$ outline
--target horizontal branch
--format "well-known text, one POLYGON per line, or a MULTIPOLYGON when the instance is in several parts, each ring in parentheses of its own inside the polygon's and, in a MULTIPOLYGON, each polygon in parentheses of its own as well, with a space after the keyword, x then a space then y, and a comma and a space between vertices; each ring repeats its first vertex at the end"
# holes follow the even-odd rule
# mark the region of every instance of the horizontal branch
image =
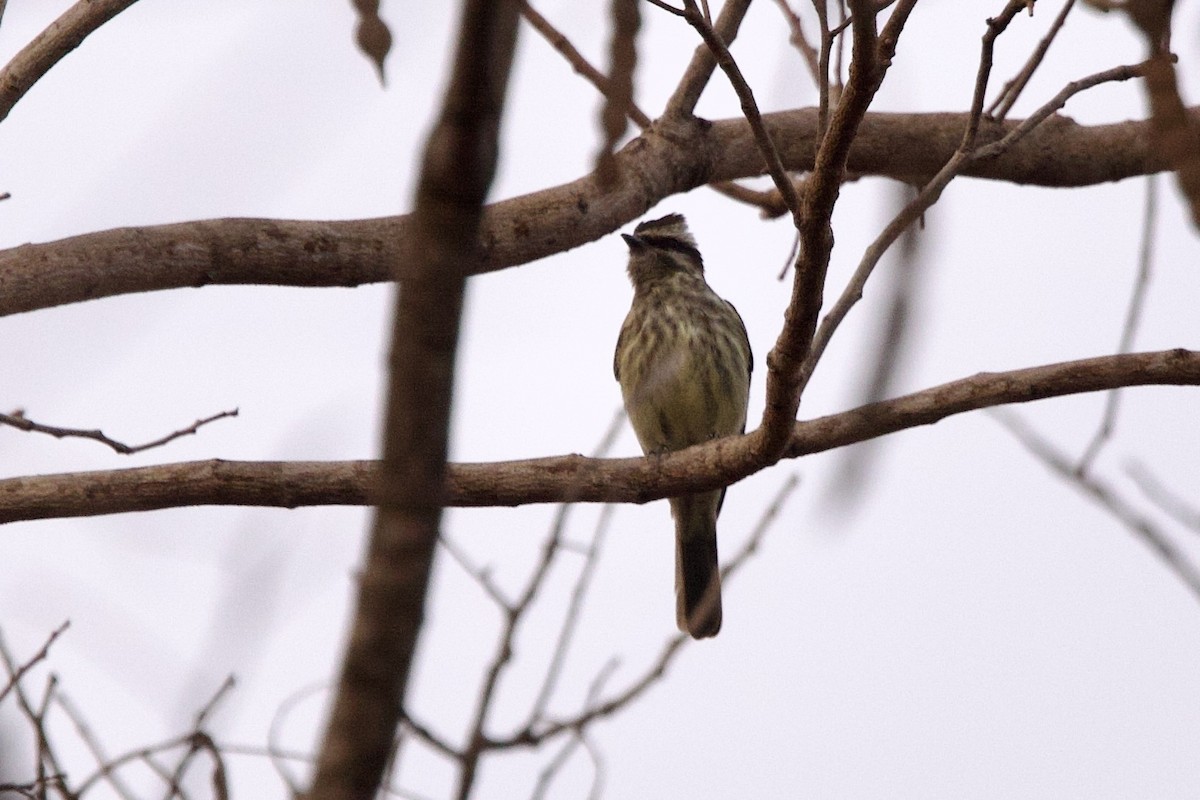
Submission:
MULTIPOLYGON (((317 505, 367 505, 377 462, 241 462, 210 460, 129 469, 14 478, 0 481, 0 522, 119 513, 201 505, 236 505, 292 508, 317 505)), ((932 424, 950 416, 987 407, 1138 385, 1200 385, 1200 351, 1179 350, 1107 356, 999 373, 983 373, 901 397, 795 424, 785 456, 793 458, 844 446, 918 426, 932 424)), ((714 488, 741 479, 750 473, 753 434, 731 437, 660 457, 600 459, 571 455, 507 462, 450 465, 446 499, 447 506, 506 506, 550 502, 646 502, 685 492, 714 488)))
MULTIPOLYGON (((0 316, 123 294, 218 284, 279 285, 312 287, 353 286, 390 280, 390 266, 407 262, 408 216, 346 221, 306 221, 233 218, 110 230, 0 251, 0 316)), ((481 236, 483 256, 475 271, 488 272, 534 261, 596 240, 631 222, 664 198, 710 183, 760 175, 763 161, 747 123, 741 118, 708 123, 657 123, 617 154, 623 176, 638 176, 606 192, 590 177, 492 204, 487 209, 481 236)), ((1000 157, 971 164, 962 174, 1020 184, 1063 187, 1101 184, 1167 169, 1161 155, 1147 147, 1149 122, 1129 122, 1086 127, 1056 115, 1000 157)), ((905 114, 872 113, 863 119, 846 167, 851 173, 922 182, 935 174, 956 150, 968 117, 963 113, 905 114)), ((814 108, 766 114, 762 117, 788 171, 811 170, 818 119, 814 108)), ((981 126, 978 143, 997 141, 1021 123, 1020 119, 981 126)), ((1200 109, 1191 109, 1191 118, 1200 119, 1200 109)))

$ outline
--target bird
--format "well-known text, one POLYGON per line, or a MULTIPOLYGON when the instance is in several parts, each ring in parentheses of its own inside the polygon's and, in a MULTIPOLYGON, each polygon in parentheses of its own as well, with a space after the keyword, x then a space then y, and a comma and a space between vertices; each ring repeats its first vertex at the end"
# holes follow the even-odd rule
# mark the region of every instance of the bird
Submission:
MULTIPOLYGON (((620 386, 625 410, 644 454, 653 456, 745 431, 753 355, 744 323, 734 306, 709 288, 697 243, 682 215, 675 213, 637 225, 632 234, 622 234, 629 253, 627 272, 635 294, 620 331, 614 356, 614 374, 620 386)), ((725 494, 724 488, 669 499, 675 529, 676 621, 680 631, 698 639, 716 636, 722 625, 722 610, 716 524, 725 494)))

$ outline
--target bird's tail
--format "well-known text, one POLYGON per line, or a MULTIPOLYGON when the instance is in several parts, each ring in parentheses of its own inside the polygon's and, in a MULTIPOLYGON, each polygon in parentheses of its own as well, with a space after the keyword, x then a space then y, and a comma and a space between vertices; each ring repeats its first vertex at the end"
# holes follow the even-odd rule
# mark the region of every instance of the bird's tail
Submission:
POLYGON ((720 630, 722 619, 720 574, 718 560, 716 520, 723 492, 716 491, 677 498, 670 500, 676 528, 676 571, 677 623, 680 630, 697 639, 715 636, 720 630))

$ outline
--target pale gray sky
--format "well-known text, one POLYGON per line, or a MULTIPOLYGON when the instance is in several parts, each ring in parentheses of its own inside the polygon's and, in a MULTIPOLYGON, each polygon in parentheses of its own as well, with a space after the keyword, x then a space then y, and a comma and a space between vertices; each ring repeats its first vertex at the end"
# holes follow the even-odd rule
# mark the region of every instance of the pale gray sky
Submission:
MULTIPOLYGON (((727 587, 722 635, 686 648, 661 686, 593 733, 605 765, 605 797, 1004 798, 1008 797, 1191 798, 1199 792, 1200 604, 1119 524, 1034 462, 993 418, 973 413, 885 440, 862 505, 846 516, 824 502, 838 453, 784 463, 731 488, 721 520, 722 553, 732 554, 789 473, 803 479, 756 557, 727 587)), ((395 39, 384 90, 353 45, 350 2, 140 2, 48 73, 0 126, 0 247, 111 228, 227 216, 342 219, 407 211, 421 142, 438 99, 454 21, 441 3, 383 3, 395 39)), ((53 649, 52 666, 113 754, 181 731, 228 672, 241 681, 214 725, 221 741, 262 745, 272 713, 293 692, 333 677, 368 516, 359 509, 199 509, 7 525, 0 532, 0 624, 11 647, 28 655, 65 618, 73 627, 53 649)), ((0 411, 21 407, 38 422, 102 429, 129 442, 150 439, 227 407, 242 413, 163 449, 124 459, 90 442, 61 441, 0 429, 3 477, 202 459, 348 459, 374 456, 389 288, 344 290, 209 287, 105 300, 0 319, 0 411)), ((928 268, 900 392, 990 371, 1106 354, 1115 348, 1136 266, 1143 180, 1072 191, 1022 188, 961 179, 926 218, 928 268)), ((621 241, 615 236, 538 263, 472 279, 457 383, 453 453, 458 460, 512 459, 592 450, 620 402, 610 356, 630 296, 621 241)), ((554 708, 564 716, 582 705, 590 681, 612 655, 620 659, 611 692, 638 677, 674 630, 671 526, 665 502, 618 510, 554 708)), ((596 94, 529 28, 524 29, 510 95, 497 200, 585 174, 599 142, 596 94)), ((750 419, 760 417, 765 364, 791 286, 775 280, 791 246, 790 228, 702 189, 654 208, 688 214, 715 288, 741 309, 757 355, 750 419)), ((411 696, 414 712, 454 742, 463 728, 499 619, 472 581, 442 552, 411 696)), ((876 108, 883 110, 963 110, 969 103, 984 20, 1003 4, 925 0, 913 15, 876 108)), ((1195 537, 1146 507, 1122 471, 1129 458, 1145 461, 1180 495, 1198 497, 1200 427, 1194 389, 1144 388, 1125 392, 1118 433, 1096 465, 1199 560, 1195 537)), ((1137 349, 1200 348, 1200 243, 1170 181, 1162 181, 1155 273, 1137 349)), ((553 507, 449 511, 448 533, 513 592, 539 550, 553 507)), ((1023 115, 1075 78, 1141 57, 1141 44, 1122 20, 1078 9, 1014 114, 1023 115)), ((773 3, 756 3, 733 50, 765 110, 812 104, 816 98, 773 3)), ((816 374, 800 412, 810 417, 847 408, 883 305, 870 286, 816 374)), ((828 291, 837 292, 886 218, 893 186, 871 178, 844 187, 828 291)), ((654 115, 696 43, 690 28, 645 5, 637 101, 654 115)), ((570 558, 521 636, 518 671, 506 684, 493 729, 503 733, 520 720, 575 569, 570 558)), ((1100 419, 1099 395, 1042 402, 1017 412, 1061 447, 1078 455, 1100 419)), ((544 0, 536 5, 599 64, 604 58, 607 5, 544 0)), ((526 797, 547 754, 511 753, 487 761, 478 798, 526 797)), ((1071 102, 1064 112, 1085 124, 1142 117, 1139 86, 1102 86, 1071 102)), ((1060 7, 1046 0, 1032 19, 1019 15, 997 49, 994 88, 1012 75, 1060 7)), ((11 1, 0 30, 0 56, 6 59, 70 3, 11 1)), ((1200 2, 1180 0, 1175 23, 1186 97, 1196 102, 1200 2)), ((439 757, 414 752, 400 783, 426 797, 445 795, 449 771, 439 757)), ((263 759, 230 757, 239 795, 283 796, 263 759)), ((326 695, 314 694, 287 720, 285 743, 311 749, 326 695)), ((712 118, 736 116, 737 101, 718 75, 698 111, 712 118)), ((577 756, 551 796, 584 797, 592 767, 577 756)), ((572 516, 572 539, 586 540, 600 509, 581 506, 572 516)), ((638 452, 627 429, 616 453, 638 452)))

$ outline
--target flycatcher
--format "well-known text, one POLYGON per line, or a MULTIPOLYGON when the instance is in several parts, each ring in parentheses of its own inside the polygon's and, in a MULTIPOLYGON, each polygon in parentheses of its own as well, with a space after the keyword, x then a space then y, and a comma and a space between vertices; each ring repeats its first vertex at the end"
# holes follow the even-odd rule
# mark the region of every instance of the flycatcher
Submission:
MULTIPOLYGON (((644 454, 659 454, 684 448, 716 438, 744 432, 753 359, 746 328, 734 306, 717 295, 706 283, 701 255, 682 215, 674 214, 639 224, 632 234, 621 234, 629 249, 628 273, 634 289, 634 298, 619 335, 614 358, 614 373, 621 387, 625 408, 644 454)), ((717 635, 722 621, 716 525, 725 489, 669 499, 676 530, 676 571, 677 625, 695 639, 717 635)))

